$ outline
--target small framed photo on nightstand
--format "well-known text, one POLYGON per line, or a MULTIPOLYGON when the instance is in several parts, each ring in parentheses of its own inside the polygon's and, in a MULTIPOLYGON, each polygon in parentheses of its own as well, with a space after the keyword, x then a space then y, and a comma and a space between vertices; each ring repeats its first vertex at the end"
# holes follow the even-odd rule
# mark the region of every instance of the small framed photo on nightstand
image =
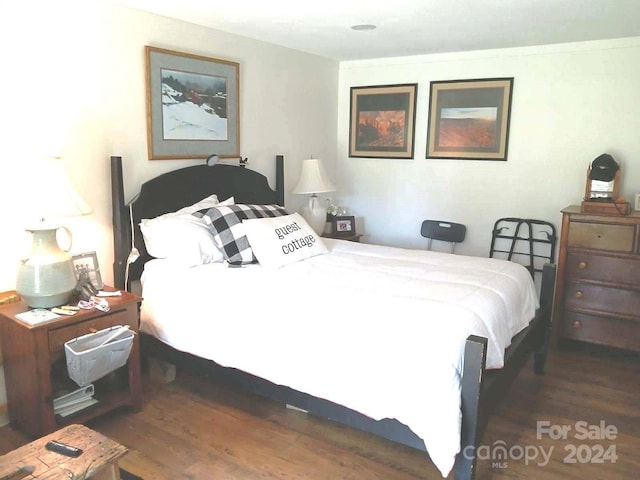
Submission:
POLYGON ((101 276, 96 252, 92 251, 72 256, 72 261, 77 281, 81 278, 88 278, 92 285, 99 290, 103 288, 104 286, 101 276))
POLYGON ((640 193, 636 193, 635 196, 634 210, 638 212, 640 212, 640 193))
POLYGON ((353 216, 334 216, 332 222, 332 234, 337 236, 341 235, 348 236, 356 234, 355 217, 353 216))

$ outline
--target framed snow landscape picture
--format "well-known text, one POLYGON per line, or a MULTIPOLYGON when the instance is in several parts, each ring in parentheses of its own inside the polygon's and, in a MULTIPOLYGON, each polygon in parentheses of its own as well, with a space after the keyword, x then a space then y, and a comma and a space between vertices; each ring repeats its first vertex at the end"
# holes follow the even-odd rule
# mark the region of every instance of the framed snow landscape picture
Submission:
POLYGON ((432 81, 430 87, 429 120, 426 158, 440 158, 482 160, 497 160, 506 161, 513 85, 513 78, 442 81, 432 81))
POLYGON ((206 158, 215 153, 220 157, 239 157, 239 63, 146 46, 147 92, 147 115, 148 129, 147 136, 149 160, 206 158))

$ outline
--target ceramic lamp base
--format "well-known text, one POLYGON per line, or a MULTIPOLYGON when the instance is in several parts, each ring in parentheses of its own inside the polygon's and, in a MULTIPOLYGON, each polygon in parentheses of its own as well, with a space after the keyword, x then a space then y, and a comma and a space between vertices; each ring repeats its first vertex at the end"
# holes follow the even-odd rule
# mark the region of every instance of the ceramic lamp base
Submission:
POLYGON ((23 262, 18 271, 16 290, 25 300, 28 306, 34 308, 48 308, 63 305, 69 302, 76 285, 76 280, 71 256, 59 247, 56 238, 56 228, 50 229, 38 229, 30 230, 33 237, 33 243, 30 258, 23 262))
POLYGON ((323 233, 326 220, 326 208, 322 206, 316 194, 310 196, 308 205, 302 209, 300 213, 315 232, 319 235, 323 233))

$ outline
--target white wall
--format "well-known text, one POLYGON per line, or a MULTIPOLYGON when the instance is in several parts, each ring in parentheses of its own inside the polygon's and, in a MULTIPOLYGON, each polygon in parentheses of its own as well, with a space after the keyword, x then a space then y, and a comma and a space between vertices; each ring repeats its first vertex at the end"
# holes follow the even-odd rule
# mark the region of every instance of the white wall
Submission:
MULTIPOLYGON (((20 216, 20 199, 28 194, 29 163, 35 156, 50 152, 62 152, 68 172, 81 195, 93 208, 94 214, 66 222, 75 235, 72 253, 96 250, 105 282, 112 282, 113 244, 111 233, 111 204, 109 156, 121 154, 124 160, 126 197, 132 199, 141 182, 162 172, 191 164, 195 161, 149 161, 147 157, 144 46, 148 45, 239 62, 240 66, 240 114, 241 154, 249 158, 251 167, 267 175, 274 187, 276 153, 286 155, 286 188, 291 189, 299 174, 301 160, 310 155, 335 160, 336 136, 338 62, 149 14, 92 0, 65 0, 53 2, 1 0, 0 5, 0 42, 4 64, 0 80, 0 161, 2 165, 3 248, 0 252, 0 291, 13 289, 19 260, 28 254, 30 243, 20 216)), ((287 206, 295 210, 305 199, 287 195, 287 206)), ((4 391, 0 374, 0 418, 3 412, 4 391)))
MULTIPOLYGON (((112 250, 109 169, 109 155, 123 155, 125 170, 125 188, 128 199, 133 196, 142 181, 162 172, 190 164, 195 161, 149 161, 147 155, 144 44, 240 62, 240 114, 241 154, 249 158, 251 167, 275 179, 274 156, 282 152, 287 160, 286 184, 291 189, 299 173, 300 161, 310 155, 330 159, 335 159, 336 129, 337 62, 210 29, 92 0, 62 0, 51 6, 43 2, 6 2, 0 15, 0 28, 5 68, 2 75, 2 138, 3 152, 0 157, 9 181, 3 182, 2 205, 12 205, 10 222, 4 222, 4 230, 12 245, 0 253, 0 290, 13 288, 18 261, 26 243, 20 219, 19 197, 25 194, 27 179, 19 178, 14 166, 24 165, 41 152, 62 151, 68 171, 80 193, 95 211, 91 216, 70 220, 74 228, 74 251, 96 250, 106 280, 111 281, 112 250)), ((296 207, 305 199, 288 197, 288 203, 296 207)))
POLYGON ((431 218, 459 222, 468 225, 467 239, 455 252, 488 256, 492 226, 496 219, 507 216, 534 218, 550 221, 560 228, 560 210, 570 204, 580 203, 584 194, 587 167, 596 156, 607 151, 622 164, 622 194, 633 203, 633 194, 640 191, 640 119, 637 107, 640 103, 640 37, 622 40, 462 53, 344 62, 340 66, 338 121, 338 177, 340 201, 354 214, 363 218, 366 242, 422 248, 427 242, 419 234, 422 219, 431 218), (431 159, 425 159, 430 81, 483 78, 514 77, 514 84, 508 158, 507 162, 431 159), (418 83, 415 155, 414 160, 348 158, 349 95, 351 86, 383 85, 397 83, 418 83))

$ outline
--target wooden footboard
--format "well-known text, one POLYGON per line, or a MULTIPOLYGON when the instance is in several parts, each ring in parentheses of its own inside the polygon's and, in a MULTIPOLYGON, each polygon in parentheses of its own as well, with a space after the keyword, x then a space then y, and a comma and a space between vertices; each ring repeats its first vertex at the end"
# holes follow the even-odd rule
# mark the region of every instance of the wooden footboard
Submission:
POLYGON ((534 371, 539 374, 543 373, 547 352, 551 327, 551 317, 556 270, 555 265, 546 264, 543 269, 540 299, 540 307, 528 328, 514 337, 511 345, 505 353, 505 364, 503 369, 485 371, 486 362, 487 338, 472 335, 466 339, 461 398, 462 409, 461 450, 455 459, 455 480, 471 480, 475 478, 476 460, 475 453, 479 445, 491 414, 500 401, 505 395, 507 390, 533 352, 534 358, 534 371))

